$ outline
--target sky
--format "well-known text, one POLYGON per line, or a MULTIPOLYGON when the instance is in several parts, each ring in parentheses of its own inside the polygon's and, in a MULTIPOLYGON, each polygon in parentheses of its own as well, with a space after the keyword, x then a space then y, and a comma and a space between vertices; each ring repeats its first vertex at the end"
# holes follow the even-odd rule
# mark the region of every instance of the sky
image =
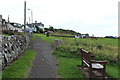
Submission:
MULTIPOLYGON (((46 26, 44 27, 49 27, 49 25, 53 26, 55 28, 59 28, 73 30, 80 33, 84 34, 87 33, 91 35, 102 37, 107 36, 118 36, 118 3, 120 0, 26 0, 26 5, 27 9, 31 9, 33 13, 33 21, 41 22, 46 26)), ((2 15, 4 19, 8 20, 7 19, 9 14, 10 20, 10 22, 15 22, 23 24, 24 22, 24 2, 25 0, 0 0, 0 15, 2 15)), ((31 17, 31 11, 29 10, 27 10, 26 16, 27 18, 27 22, 29 22, 29 17, 31 17)))

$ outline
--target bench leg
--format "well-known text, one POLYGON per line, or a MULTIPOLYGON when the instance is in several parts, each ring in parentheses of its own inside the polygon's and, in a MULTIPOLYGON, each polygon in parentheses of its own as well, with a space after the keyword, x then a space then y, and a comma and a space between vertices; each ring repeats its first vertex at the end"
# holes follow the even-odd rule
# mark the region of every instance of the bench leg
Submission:
POLYGON ((82 59, 82 68, 84 68, 84 64, 82 59))
POLYGON ((92 69, 90 67, 89 74, 90 79, 94 78, 92 76, 92 69))
POLYGON ((103 74, 103 79, 105 79, 106 73, 106 67, 104 63, 103 74))

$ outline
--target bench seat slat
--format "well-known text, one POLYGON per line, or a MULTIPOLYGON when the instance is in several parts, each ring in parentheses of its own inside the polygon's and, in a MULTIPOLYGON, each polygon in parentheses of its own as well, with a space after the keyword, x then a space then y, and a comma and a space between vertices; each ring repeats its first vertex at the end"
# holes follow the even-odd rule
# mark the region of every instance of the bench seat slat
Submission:
MULTIPOLYGON (((92 68, 97 69, 103 69, 103 66, 101 64, 97 63, 92 63, 92 68)), ((89 68, 90 66, 84 59, 83 61, 89 68)))
POLYGON ((103 66, 100 64, 96 63, 92 63, 92 68, 99 69, 103 69, 103 66))

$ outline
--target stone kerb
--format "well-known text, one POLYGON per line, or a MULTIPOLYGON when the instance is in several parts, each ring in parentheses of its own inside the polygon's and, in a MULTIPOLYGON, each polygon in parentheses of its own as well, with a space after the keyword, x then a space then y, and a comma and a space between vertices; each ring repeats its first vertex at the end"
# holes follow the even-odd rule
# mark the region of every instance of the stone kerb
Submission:
POLYGON ((29 45, 30 43, 30 36, 28 35, 15 35, 11 36, 1 36, 0 39, 1 37, 0 45, 0 49, 1 47, 0 52, 0 56, 1 54, 0 60, 2 60, 0 64, 0 67, 1 65, 3 70, 4 68, 4 67, 11 63, 13 61, 17 59, 24 51, 29 45))

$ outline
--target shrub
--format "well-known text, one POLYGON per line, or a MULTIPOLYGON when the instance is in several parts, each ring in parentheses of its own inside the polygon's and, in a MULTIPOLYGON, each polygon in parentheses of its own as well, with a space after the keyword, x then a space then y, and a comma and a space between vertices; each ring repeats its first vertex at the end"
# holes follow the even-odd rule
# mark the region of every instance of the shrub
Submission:
POLYGON ((101 45, 97 45, 98 50, 99 49, 102 49, 104 47, 101 45))
POLYGON ((14 32, 10 31, 8 31, 8 35, 14 35, 14 32))
POLYGON ((7 30, 2 30, 2 32, 3 34, 14 35, 14 32, 7 30))
POLYGON ((45 32, 43 30, 43 29, 40 28, 39 31, 41 33, 45 32))
POLYGON ((4 34, 8 34, 8 30, 2 30, 3 35, 4 34))

